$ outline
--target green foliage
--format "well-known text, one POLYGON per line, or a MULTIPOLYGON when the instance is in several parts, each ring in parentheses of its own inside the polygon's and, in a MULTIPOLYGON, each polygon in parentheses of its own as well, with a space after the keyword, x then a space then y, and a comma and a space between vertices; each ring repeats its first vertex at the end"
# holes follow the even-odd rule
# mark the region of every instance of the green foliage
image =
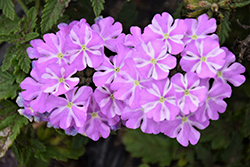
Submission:
POLYGON ((221 21, 219 25, 218 24, 217 32, 219 33, 217 33, 219 37, 219 40, 220 44, 223 44, 225 41, 229 36, 229 32, 231 31, 229 18, 230 14, 230 12, 224 12, 226 13, 222 16, 224 16, 221 21))
POLYGON ((174 156, 177 150, 177 146, 178 146, 177 142, 173 139, 167 138, 168 137, 159 136, 148 134, 143 133, 139 130, 129 130, 126 133, 123 141, 126 147, 126 150, 130 152, 134 157, 141 158, 144 163, 159 163, 159 165, 163 167, 166 166, 170 165, 171 161, 175 158, 174 156))
POLYGON ((8 100, 4 100, 6 101, 1 101, 0 104, 3 107, 1 108, 0 109, 0 150, 1 150, 0 157, 1 157, 4 155, 8 148, 13 142, 16 138, 17 136, 20 132, 20 128, 27 124, 28 122, 26 118, 20 115, 19 114, 17 111, 18 107, 12 102, 8 100))
POLYGON ((93 10, 96 17, 98 17, 99 16, 101 12, 104 8, 103 4, 105 3, 105 0, 90 0, 92 3, 93 10))
POLYGON ((125 1, 123 4, 122 8, 119 12, 117 18, 118 21, 122 23, 123 27, 123 31, 126 33, 129 33, 130 31, 130 27, 135 24, 135 23, 137 19, 138 11, 137 13, 136 7, 134 1, 125 1))
POLYGON ((60 130, 44 127, 42 123, 35 132, 32 126, 25 127, 27 128, 19 135, 14 143, 11 148, 15 156, 22 165, 29 167, 34 167, 34 162, 38 161, 47 166, 52 158, 63 161, 67 161, 69 159, 76 159, 83 154, 85 150, 84 145, 88 139, 81 135, 77 135, 73 137, 71 136, 67 136, 63 131, 63 134, 60 130))
POLYGON ((248 0, 234 0, 232 4, 231 5, 232 7, 237 8, 246 6, 250 4, 250 1, 248 0))
POLYGON ((10 72, 6 71, 5 72, 1 72, 0 75, 0 100, 10 98, 14 99, 17 95, 16 93, 18 89, 20 89, 19 85, 14 82, 15 81, 15 77, 10 72))
POLYGON ((14 10, 14 3, 13 5, 12 0, 1 0, 0 3, 0 9, 2 9, 4 15, 12 20, 14 20, 14 18, 16 14, 14 10))
POLYGON ((3 16, 0 16, 0 21, 1 19, 0 23, 1 27, 0 25, 0 34, 4 34, 17 33, 15 32, 19 31, 19 27, 18 23, 20 19, 18 17, 14 17, 14 19, 12 20, 5 16, 6 15, 1 15, 3 16))
POLYGON ((43 13, 41 19, 41 29, 42 33, 44 33, 48 31, 53 25, 57 23, 57 21, 61 15, 62 15, 65 8, 67 7, 70 0, 46 0, 46 5, 45 3, 44 8, 42 12, 43 13))

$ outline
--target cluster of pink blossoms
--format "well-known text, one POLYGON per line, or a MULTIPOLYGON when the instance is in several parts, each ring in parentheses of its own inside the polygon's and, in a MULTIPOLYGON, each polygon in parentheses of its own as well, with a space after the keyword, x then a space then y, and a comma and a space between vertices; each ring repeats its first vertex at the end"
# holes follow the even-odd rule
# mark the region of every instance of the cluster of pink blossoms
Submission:
POLYGON ((111 130, 116 130, 122 124, 129 128, 135 129, 140 127, 143 132, 156 134, 163 133, 172 138, 176 138, 181 145, 188 146, 189 142, 193 145, 199 141, 200 133, 196 130, 206 128, 209 124, 209 120, 217 120, 220 114, 225 111, 227 105, 223 99, 230 97, 232 91, 228 81, 235 86, 239 86, 246 80, 242 74, 246 70, 243 66, 235 61, 235 57, 226 47, 220 47, 217 34, 213 34, 217 28, 215 19, 209 19, 206 14, 199 16, 198 20, 189 18, 184 20, 180 19, 173 20, 170 14, 165 13, 154 15, 152 23, 145 28, 142 34, 140 27, 131 27, 131 34, 126 35, 122 33, 122 24, 109 17, 96 20, 95 24, 91 26, 83 19, 79 21, 74 21, 69 24, 59 24, 59 31, 55 34, 51 33, 43 35, 43 40, 37 39, 31 41, 31 46, 27 50, 29 56, 33 61, 33 67, 31 73, 31 77, 27 77, 20 85, 23 90, 20 94, 17 102, 21 108, 19 112, 29 118, 39 120, 48 121, 50 126, 64 129, 67 134, 74 135, 78 133, 83 134, 94 140, 98 140, 100 136, 107 139, 111 130), (79 79, 76 72, 84 70, 87 66, 94 69, 93 81, 96 87, 84 86, 79 86, 79 79), (107 57, 104 52, 105 48, 111 50, 115 55, 107 57))

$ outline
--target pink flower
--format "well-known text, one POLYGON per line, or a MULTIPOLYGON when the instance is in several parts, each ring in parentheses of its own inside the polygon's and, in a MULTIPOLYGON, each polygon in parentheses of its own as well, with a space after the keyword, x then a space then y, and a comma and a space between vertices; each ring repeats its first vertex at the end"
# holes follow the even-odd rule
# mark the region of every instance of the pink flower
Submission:
POLYGON ((197 120, 193 114, 185 116, 183 115, 177 116, 175 120, 171 121, 163 121, 161 124, 161 132, 168 136, 172 138, 174 138, 176 137, 178 142, 183 146, 187 147, 189 143, 189 142, 193 145, 197 144, 198 141, 200 137, 200 133, 194 127, 194 126, 199 129, 204 129, 209 125, 209 121, 207 120, 204 122, 199 121, 201 120, 197 120))
POLYGON ((92 25, 91 28, 101 36, 104 42, 104 46, 105 46, 112 51, 115 52, 116 50, 115 46, 120 43, 123 43, 125 38, 125 34, 121 34, 122 30, 122 24, 118 22, 115 22, 114 24, 114 19, 111 17, 108 17, 101 19, 95 22, 96 23, 92 25))
POLYGON ((137 129, 140 125, 141 127, 142 132, 152 134, 150 133, 157 134, 160 132, 160 128, 159 123, 154 121, 153 119, 147 118, 144 112, 144 108, 132 109, 130 107, 126 106, 122 112, 121 119, 124 120, 124 125, 129 128, 133 129, 137 129))
POLYGON ((48 112, 51 113, 49 117, 50 121, 50 123, 54 126, 61 127, 59 128, 66 129, 72 127, 80 128, 83 127, 86 120, 87 114, 87 110, 89 103, 89 99, 92 95, 93 91, 91 87, 83 86, 78 89, 76 88, 75 88, 65 93, 65 98, 52 95, 48 97, 45 105, 48 112))
POLYGON ((105 85, 96 88, 94 94, 95 98, 99 105, 101 109, 101 112, 107 116, 108 118, 112 118, 116 116, 117 115, 121 115, 121 111, 123 110, 126 105, 123 101, 119 100, 114 98, 114 91, 110 89, 110 85, 109 84, 105 84, 105 85))
POLYGON ((69 35, 69 43, 67 48, 69 53, 69 55, 71 55, 70 59, 70 63, 77 68, 78 71, 85 69, 87 65, 90 67, 95 68, 99 66, 103 61, 104 52, 103 41, 101 37, 95 32, 91 29, 89 25, 87 24, 85 19, 83 19, 77 24, 73 25, 69 35))
POLYGON ((204 121, 208 119, 217 120, 219 119, 219 115, 218 112, 221 113, 225 112, 227 105, 225 101, 222 100, 225 98, 229 98, 231 95, 231 91, 232 93, 231 87, 227 84, 225 84, 215 81, 210 89, 209 88, 209 80, 207 79, 204 80, 203 79, 200 85, 202 85, 206 86, 207 90, 207 96, 206 100, 201 103, 195 113, 197 120, 204 121))
POLYGON ((188 114, 191 112, 195 112, 197 109, 200 103, 206 98, 207 88, 204 86, 199 86, 200 80, 196 74, 192 72, 188 72, 183 76, 182 74, 178 73, 174 75, 171 79, 172 82, 175 88, 176 94, 176 103, 177 105, 184 114, 188 114))
POLYGON ((120 121, 119 116, 115 116, 114 118, 108 118, 100 111, 100 107, 99 106, 95 100, 95 99, 92 95, 91 99, 89 107, 88 106, 87 117, 86 122, 83 128, 81 128, 77 129, 78 132, 82 134, 85 134, 90 138, 95 141, 97 141, 100 137, 106 138, 109 136, 110 132, 110 126, 114 126, 120 121))
POLYGON ((209 36, 210 37, 214 39, 218 39, 218 37, 216 34, 208 35, 209 34, 215 32, 217 25, 216 26, 216 21, 214 18, 208 19, 210 18, 206 15, 208 14, 203 14, 198 17, 198 21, 195 19, 188 18, 184 20, 188 28, 186 33, 183 39, 183 40, 185 44, 186 45, 192 41, 194 41, 198 39, 203 39, 209 36))
POLYGON ((46 69, 46 73, 43 74, 41 78, 41 83, 45 84, 41 87, 42 92, 51 93, 56 96, 63 94, 72 89, 79 83, 79 78, 72 78, 71 76, 76 73, 76 69, 72 66, 67 65, 65 64, 64 66, 60 66, 57 64, 49 64, 46 69))
POLYGON ((136 67, 141 76, 146 79, 151 77, 156 80, 158 80, 163 79, 167 77, 169 73, 169 70, 174 68, 176 65, 176 58, 167 53, 167 47, 166 47, 164 42, 159 40, 153 40, 146 44, 139 45, 136 47, 136 51, 132 53, 134 61, 135 61, 136 65, 136 67))
POLYGON ((227 81, 231 83, 235 86, 239 86, 244 83, 246 78, 244 77, 246 76, 240 74, 245 72, 245 67, 239 63, 238 62, 232 63, 235 61, 235 57, 233 53, 228 50, 227 48, 223 47, 221 48, 226 52, 226 56, 225 61, 226 61, 223 67, 219 69, 218 68, 217 74, 215 78, 215 80, 225 84, 227 84, 227 81))
POLYGON ((208 78, 206 77, 212 78, 216 76, 217 70, 221 68, 224 64, 225 62, 224 57, 225 59, 225 52, 222 48, 221 50, 219 43, 211 38, 205 38, 200 42, 196 41, 189 44, 187 46, 182 54, 182 57, 180 61, 180 64, 183 70, 187 72, 192 71, 192 72, 196 72, 200 78, 208 78))
POLYGON ((187 27, 184 21, 185 20, 176 19, 173 25, 173 19, 171 15, 169 13, 163 12, 162 15, 158 14, 155 15, 152 21, 152 24, 148 25, 144 30, 143 39, 148 42, 149 41, 155 39, 159 39, 164 41, 167 47, 168 52, 171 54, 177 54, 183 51, 184 47, 184 44, 182 40, 187 29, 187 27))
POLYGON ((139 102, 142 107, 144 110, 145 114, 148 118, 152 118, 154 121, 159 122, 164 120, 165 119, 170 120, 174 120, 176 116, 177 115, 178 115, 180 110, 179 109, 176 105, 175 94, 175 90, 168 78, 162 80, 152 81, 152 87, 148 89, 144 89, 140 90, 139 97, 139 102))
POLYGON ((117 75, 124 64, 124 60, 128 54, 130 50, 130 49, 126 47, 122 44, 118 44, 116 47, 117 53, 118 54, 114 56, 109 58, 108 59, 105 55, 103 63, 97 68, 94 69, 98 71, 94 73, 93 78, 93 82, 94 82, 96 86, 101 86, 105 84, 110 84, 117 76, 117 75))

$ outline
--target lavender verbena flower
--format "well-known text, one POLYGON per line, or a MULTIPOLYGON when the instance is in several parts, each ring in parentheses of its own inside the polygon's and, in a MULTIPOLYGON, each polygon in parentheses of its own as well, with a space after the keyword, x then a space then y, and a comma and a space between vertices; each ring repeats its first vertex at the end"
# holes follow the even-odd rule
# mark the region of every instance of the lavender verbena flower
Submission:
POLYGON ((137 50, 132 53, 134 61, 135 61, 136 67, 141 76, 146 79, 151 77, 156 80, 158 80, 163 79, 167 77, 169 73, 169 70, 174 68, 176 65, 176 59, 173 55, 167 54, 167 48, 164 42, 160 40, 153 40, 146 44, 139 45, 135 48, 137 50))
POLYGON ((134 109, 140 107, 139 102, 138 104, 139 96, 139 92, 142 87, 143 87, 141 84, 141 78, 135 67, 135 65, 133 59, 129 58, 125 60, 125 64, 117 76, 111 84, 111 89, 115 91, 114 93, 114 97, 117 99, 121 100, 125 100, 128 105, 132 108, 134 109))
POLYGON ((87 113, 87 118, 84 127, 82 128, 77 129, 78 132, 82 134, 84 134, 93 140, 96 141, 101 137, 106 138, 109 136, 110 132, 110 126, 114 126, 120 121, 119 116, 115 116, 114 118, 107 118, 100 110, 100 108, 95 100, 95 99, 92 95, 91 99, 92 99, 88 108, 87 113))
MULTIPOLYGON (((64 34, 64 36, 67 36, 70 32, 73 26, 80 23, 78 22, 80 21, 73 21, 69 24, 63 23, 58 24, 58 27, 62 34, 64 34)), ((84 19, 81 21, 85 20, 86 23, 86 20, 84 19)))
POLYGON ((103 63, 97 68, 95 68, 96 71, 93 76, 93 82, 94 82, 96 86, 101 86, 105 84, 110 84, 117 76, 117 75, 124 64, 124 60, 127 56, 130 50, 130 49, 126 47, 122 44, 118 44, 116 47, 117 55, 107 58, 105 55, 103 63))
POLYGON ((38 52, 37 47, 44 43, 43 40, 39 39, 34 39, 30 41, 31 47, 28 47, 27 49, 27 53, 30 59, 41 58, 39 57, 43 57, 46 56, 38 52))
POLYGON ((94 94, 95 98, 101 109, 101 112, 107 116, 108 118, 112 118, 116 116, 117 115, 121 115, 121 111, 123 110, 126 105, 123 101, 119 100, 114 98, 114 91, 110 89, 110 85, 109 84, 105 84, 105 85, 96 88, 94 94))
POLYGON ((103 61, 104 52, 103 39, 96 33, 98 32, 93 31, 88 24, 87 24, 85 19, 81 19, 79 23, 74 25, 71 30, 69 36, 68 45, 67 49, 70 56, 71 55, 70 59, 70 63, 77 68, 78 71, 85 69, 87 65, 90 67, 95 68, 99 66, 103 61))
POLYGON ((178 54, 183 51, 184 47, 184 44, 182 40, 187 29, 187 27, 184 21, 180 19, 176 19, 173 25, 172 26, 173 20, 172 16, 169 13, 163 12, 162 15, 158 14, 155 15, 152 21, 152 24, 148 25, 144 30, 143 39, 148 42, 151 40, 155 39, 159 39, 164 41, 167 47, 168 52, 171 54, 178 54))
POLYGON ((21 82, 20 86, 24 91, 23 90, 20 94, 24 100, 29 101, 29 104, 32 109, 40 113, 44 113, 46 111, 44 106, 45 104, 45 100, 47 99, 48 95, 48 93, 45 93, 41 90, 42 84, 39 83, 35 80, 29 77, 27 77, 21 82))
POLYGON ((160 126, 161 128, 161 132, 168 136, 172 138, 174 138, 176 137, 178 142, 183 146, 187 147, 189 143, 189 142, 193 145, 197 144, 198 141, 200 137, 200 133, 194 127, 194 126, 199 129, 204 129, 209 125, 209 121, 207 120, 203 122, 199 120, 196 119, 195 115, 191 114, 190 115, 186 115, 180 114, 180 115, 176 117, 176 119, 172 121, 168 121, 166 120, 162 122, 160 126))
POLYGON ((219 119, 219 115, 218 112, 221 113, 225 112, 227 105, 225 101, 223 101, 224 98, 228 98, 231 96, 231 92, 232 92, 231 88, 228 84, 224 84, 216 81, 214 81, 211 88, 209 90, 209 79, 205 79, 203 80, 202 80, 200 85, 202 85, 206 86, 207 90, 207 96, 206 100, 201 103, 195 113, 197 120, 204 121, 208 119, 217 120, 219 119))
POLYGON ((203 14, 198 17, 198 20, 190 18, 187 18, 184 20, 188 28, 186 33, 183 39, 183 40, 186 46, 189 43, 198 39, 202 39, 208 37, 208 36, 214 39, 218 39, 218 37, 216 34, 208 35, 211 33, 215 32, 217 26, 216 24, 216 20, 213 18, 209 19, 208 15, 207 14, 203 14))
POLYGON ((127 128, 136 129, 140 126, 142 127, 140 127, 142 131, 142 132, 152 134, 150 133, 157 134, 160 132, 160 128, 159 123, 154 121, 153 119, 147 118, 144 112, 144 108, 132 109, 130 107, 126 106, 123 110, 122 112, 121 119, 124 120, 124 124, 127 128))
POLYGON ((212 78, 216 76, 217 70, 221 68, 224 65, 225 61, 224 59, 226 54, 224 50, 220 48, 218 41, 212 40, 214 39, 208 37, 200 41, 200 42, 196 41, 191 43, 186 46, 185 50, 182 54, 182 57, 180 61, 180 64, 183 70, 187 72, 192 71, 192 72, 196 72, 200 78, 208 78, 206 77, 212 78))
POLYGON ((124 45, 130 47, 136 48, 137 45, 141 45, 141 44, 145 43, 142 38, 141 30, 140 28, 136 26, 132 26, 130 29, 131 34, 128 34, 125 39, 124 45))
POLYGON ((40 88, 45 92, 47 93, 51 93, 56 96, 63 94, 72 89, 79 83, 79 78, 73 77, 71 77, 72 75, 76 73, 77 70, 72 66, 70 66, 66 64, 63 66, 58 66, 60 65, 53 63, 55 64, 49 64, 46 69, 46 73, 44 73, 41 77, 41 83, 45 84, 40 88))
POLYGON ((65 38, 63 33, 59 31, 59 32, 56 33, 56 35, 52 33, 46 34, 43 37, 45 43, 39 43, 39 45, 37 47, 37 51, 44 56, 39 57, 38 62, 38 63, 47 64, 45 65, 52 63, 57 63, 60 65, 64 64, 68 64, 70 60, 70 55, 66 54, 66 50, 67 42, 66 38, 65 38))
POLYGON ((116 50, 115 46, 120 43, 123 43, 125 38, 125 34, 122 34, 122 24, 119 22, 115 22, 114 24, 114 19, 111 17, 105 17, 107 18, 99 19, 90 27, 101 36, 104 42, 104 46, 111 50, 111 51, 115 52, 116 50))
POLYGON ((176 105, 175 95, 175 91, 174 87, 168 78, 162 80, 152 81, 152 87, 148 89, 144 89, 140 90, 139 95, 139 102, 142 107, 144 110, 145 114, 148 118, 152 118, 154 121, 159 122, 164 120, 165 119, 170 120, 174 120, 176 116, 177 115, 178 115, 180 110, 176 105))
POLYGON ((177 105, 184 114, 188 114, 191 112, 195 112, 197 109, 200 103, 206 98, 207 88, 204 86, 199 86, 200 80, 196 74, 192 72, 188 72, 183 76, 182 74, 178 73, 174 75, 171 79, 172 82, 175 88, 176 94, 176 103, 177 105))
POLYGON ((46 110, 51 114, 49 115, 50 123, 54 126, 61 127, 59 128, 66 129, 72 127, 79 128, 83 127, 86 120, 87 114, 87 110, 89 103, 89 99, 91 96, 93 92, 92 88, 87 86, 82 86, 77 91, 77 87, 65 93, 65 98, 52 95, 47 98, 45 106, 46 106, 46 110))
POLYGON ((235 55, 231 52, 225 47, 222 47, 222 48, 226 53, 225 61, 226 61, 223 67, 219 69, 218 68, 217 74, 215 78, 215 80, 222 83, 227 84, 227 81, 231 83, 235 86, 239 86, 244 83, 246 79, 244 75, 241 75, 241 73, 244 73, 246 69, 245 68, 244 66, 237 62, 233 63, 235 60, 235 55))

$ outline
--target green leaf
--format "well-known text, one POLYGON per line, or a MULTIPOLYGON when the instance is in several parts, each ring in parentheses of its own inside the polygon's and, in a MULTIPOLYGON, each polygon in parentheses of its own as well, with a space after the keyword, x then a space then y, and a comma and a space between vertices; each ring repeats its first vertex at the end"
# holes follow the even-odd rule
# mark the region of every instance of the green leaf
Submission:
POLYGON ((44 4, 44 8, 42 12, 41 29, 42 33, 44 33, 48 31, 53 25, 57 23, 57 21, 64 11, 65 8, 67 7, 70 0, 47 0, 45 6, 44 4))
POLYGON ((37 12, 35 7, 31 7, 33 8, 29 9, 29 12, 28 10, 27 16, 23 17, 23 19, 19 22, 19 26, 21 26, 23 30, 24 35, 25 34, 29 34, 28 33, 32 32, 36 25, 37 17, 37 12))
POLYGON ((117 16, 117 20, 121 22, 122 23, 124 32, 129 33, 130 31, 130 27, 136 23, 138 13, 136 9, 136 5, 135 5, 134 1, 125 1, 123 5, 121 10, 119 12, 117 16))
POLYGON ((16 14, 14 8, 14 3, 13 5, 12 0, 1 0, 0 3, 0 9, 2 9, 4 15, 5 15, 12 20, 14 20, 15 14, 16 14))
POLYGON ((15 45, 11 46, 7 49, 7 53, 4 55, 4 59, 2 63, 1 70, 4 71, 8 70, 11 66, 11 60, 16 57, 15 56, 17 50, 15 46, 13 46, 15 45))
POLYGON ((96 17, 98 17, 99 16, 101 12, 104 8, 103 4, 105 3, 105 0, 91 0, 93 9, 94 12, 96 17))
POLYGON ((229 18, 230 14, 230 12, 225 12, 220 24, 218 25, 217 32, 219 33, 217 33, 219 37, 219 41, 221 45, 222 45, 229 36, 229 32, 231 31, 229 18))
POLYGON ((250 4, 250 1, 249 0, 241 1, 241 2, 234 0, 234 3, 232 3, 231 7, 236 8, 242 7, 246 6, 250 4))
POLYGON ((9 19, 9 18, 4 15, 3 14, 0 18, 1 19, 0 24, 1 25, 0 28, 0 34, 6 34, 15 33, 20 30, 19 27, 18 23, 20 19, 17 17, 14 18, 14 20, 9 19))
POLYGON ((206 148, 202 145, 200 144, 198 144, 194 147, 197 155, 197 158, 200 159, 205 167, 210 167, 214 164, 214 160, 213 155, 211 151, 212 150, 210 150, 206 148))
POLYGON ((15 79, 15 78, 10 72, 6 71, 5 72, 1 72, 0 75, 0 100, 10 98, 14 99, 16 97, 17 93, 16 93, 19 88, 19 84, 14 83, 15 79))
POLYGON ((1 101, 0 104, 3 107, 1 108, 0 109, 0 133, 0 151, 1 149, 0 157, 2 157, 5 153, 9 147, 13 142, 16 138, 17 136, 20 132, 20 128, 27 124, 28 123, 27 119, 22 116, 16 111, 18 107, 17 106, 17 105, 12 102, 8 100, 4 100, 6 101, 1 101))
POLYGON ((169 166, 174 158, 175 153, 178 145, 176 141, 167 137, 163 136, 158 136, 151 134, 147 134, 143 133, 139 130, 128 130, 125 135, 123 141, 126 147, 126 150, 131 153, 133 157, 140 158, 142 158, 143 163, 159 163, 160 166, 169 166))
POLYGON ((16 59, 18 60, 18 64, 22 70, 26 73, 29 73, 29 71, 31 67, 31 61, 26 51, 27 47, 26 46, 28 45, 24 45, 23 47, 23 45, 17 50, 17 54, 16 52, 17 56, 16 59))
POLYGON ((1 42, 16 43, 18 40, 19 42, 19 40, 21 37, 21 35, 15 34, 0 34, 0 44, 1 42))

